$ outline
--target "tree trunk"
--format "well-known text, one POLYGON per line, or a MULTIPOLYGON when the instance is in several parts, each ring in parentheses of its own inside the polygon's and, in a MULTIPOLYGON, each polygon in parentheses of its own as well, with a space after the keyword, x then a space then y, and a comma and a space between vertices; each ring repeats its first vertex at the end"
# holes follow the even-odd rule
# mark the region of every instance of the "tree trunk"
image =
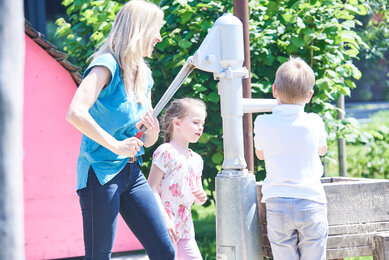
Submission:
POLYGON ((20 260, 24 259, 23 190, 22 151, 22 119, 24 59, 24 31, 23 2, 20 0, 0 0, 0 260, 5 259, 20 260))

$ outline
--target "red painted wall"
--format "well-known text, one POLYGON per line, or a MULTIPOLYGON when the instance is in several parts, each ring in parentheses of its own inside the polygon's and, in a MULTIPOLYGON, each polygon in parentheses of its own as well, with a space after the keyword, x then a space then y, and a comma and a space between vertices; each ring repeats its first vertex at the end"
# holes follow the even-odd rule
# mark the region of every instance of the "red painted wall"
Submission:
MULTIPOLYGON (((64 119, 72 97, 77 87, 68 71, 63 67, 43 49, 26 35, 26 54, 25 58, 23 139, 24 157, 23 167, 24 175, 25 254, 27 260, 64 258, 83 255, 82 221, 80 208, 76 191, 76 162, 79 150, 81 134, 64 119)), ((114 248, 114 252, 137 250, 143 248, 128 228, 120 217, 120 219, 114 248)))

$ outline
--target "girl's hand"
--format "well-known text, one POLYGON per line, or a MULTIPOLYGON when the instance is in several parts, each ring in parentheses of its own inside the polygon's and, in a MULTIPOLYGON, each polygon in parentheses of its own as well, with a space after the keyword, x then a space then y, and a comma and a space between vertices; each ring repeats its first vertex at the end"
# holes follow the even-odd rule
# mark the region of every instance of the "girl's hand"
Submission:
POLYGON ((195 199, 195 203, 198 205, 203 205, 207 200, 207 196, 205 191, 201 188, 198 189, 193 191, 192 194, 194 195, 195 199))
POLYGON ((116 146, 113 150, 113 152, 119 155, 124 155, 130 157, 134 157, 141 148, 142 145, 143 147, 143 142, 137 138, 135 137, 130 137, 132 138, 128 138, 122 141, 118 141, 116 146))
POLYGON ((144 116, 140 118, 140 121, 136 123, 136 126, 139 131, 141 127, 143 124, 146 128, 145 134, 152 135, 158 135, 160 130, 158 120, 152 116, 152 110, 149 110, 144 116))
POLYGON ((178 238, 177 233, 175 229, 174 224, 171 220, 170 217, 169 219, 165 219, 165 223, 167 227, 169 236, 172 242, 174 242, 178 240, 178 238))

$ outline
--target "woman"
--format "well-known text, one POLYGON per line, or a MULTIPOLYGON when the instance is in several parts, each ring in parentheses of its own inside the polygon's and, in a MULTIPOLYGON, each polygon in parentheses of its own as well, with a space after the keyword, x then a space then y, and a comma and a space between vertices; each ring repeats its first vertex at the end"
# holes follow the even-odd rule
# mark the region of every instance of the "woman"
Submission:
POLYGON ((77 166, 77 191, 82 211, 85 249, 85 259, 110 259, 115 236, 119 211, 129 227, 144 247, 150 259, 158 259, 165 260, 174 259, 174 251, 161 214, 152 191, 140 170, 141 156, 144 152, 143 146, 148 147, 156 142, 159 132, 159 122, 151 116, 151 88, 153 84, 150 70, 144 61, 144 57, 151 57, 155 45, 162 40, 159 32, 163 21, 163 11, 152 3, 141 0, 132 0, 124 5, 117 15, 107 40, 92 57, 92 62, 85 72, 83 80, 73 98, 67 114, 67 120, 83 134, 77 166), (134 136, 142 124, 147 128, 141 141, 134 136))

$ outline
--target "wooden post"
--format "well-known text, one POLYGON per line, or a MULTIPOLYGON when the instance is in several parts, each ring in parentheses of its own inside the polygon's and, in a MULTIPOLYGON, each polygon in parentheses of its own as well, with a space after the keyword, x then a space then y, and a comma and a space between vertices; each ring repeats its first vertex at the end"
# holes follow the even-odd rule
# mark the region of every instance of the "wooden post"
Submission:
MULTIPOLYGON (((248 0, 234 0, 234 15, 240 19, 243 25, 244 49, 244 54, 245 58, 243 66, 245 66, 249 72, 249 76, 247 79, 243 79, 242 85, 243 93, 243 98, 251 98, 251 76, 250 53, 249 30, 249 26, 248 19, 249 21, 248 4, 248 0)), ((252 113, 245 113, 243 116, 243 122, 244 144, 244 152, 245 158, 247 165, 248 171, 254 172, 254 155, 253 138, 253 134, 252 113)))
MULTIPOLYGON (((343 138, 338 138, 337 141, 338 147, 338 151, 339 171, 339 176, 345 177, 347 176, 346 159, 346 148, 345 139, 343 138)), ((340 95, 336 102, 337 108, 338 110, 337 115, 337 119, 341 120, 344 119, 345 114, 344 95, 342 95, 344 94, 340 95)))
POLYGON ((5 259, 20 260, 24 259, 23 188, 22 155, 22 119, 23 111, 22 107, 23 101, 24 47, 24 33, 23 2, 20 0, 0 0, 0 37, 1 41, 0 46, 0 259, 5 259))
POLYGON ((378 233, 374 235, 373 242, 373 259, 376 260, 389 260, 389 232, 384 232, 386 233, 378 233))

